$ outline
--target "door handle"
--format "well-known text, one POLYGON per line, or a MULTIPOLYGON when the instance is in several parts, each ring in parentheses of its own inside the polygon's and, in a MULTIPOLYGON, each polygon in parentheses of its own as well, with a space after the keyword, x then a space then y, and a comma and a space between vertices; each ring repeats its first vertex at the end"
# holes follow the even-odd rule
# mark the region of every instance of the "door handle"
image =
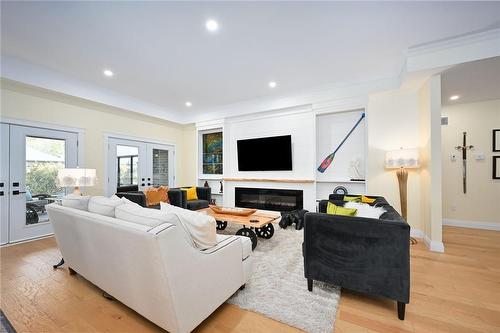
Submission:
POLYGON ((0 187, 4 187, 4 182, 0 182, 0 187))
POLYGON ((4 196, 4 191, 0 191, 0 196, 4 196))
POLYGON ((13 191, 13 195, 25 194, 27 192, 23 191, 15 190, 13 191))
POLYGON ((12 186, 15 187, 19 187, 19 182, 13 182, 12 186))
POLYGON ((145 186, 144 182, 143 184, 142 182, 141 186, 145 186))
POLYGON ((150 184, 152 183, 147 183, 148 186, 152 185, 150 184))

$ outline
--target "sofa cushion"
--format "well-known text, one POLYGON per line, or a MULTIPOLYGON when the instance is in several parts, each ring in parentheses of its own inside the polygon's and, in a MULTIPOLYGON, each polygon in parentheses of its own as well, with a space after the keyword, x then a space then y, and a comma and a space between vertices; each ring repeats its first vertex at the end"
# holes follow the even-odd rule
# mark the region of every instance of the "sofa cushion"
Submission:
POLYGON ((74 194, 70 194, 65 196, 62 198, 62 206, 68 207, 85 211, 88 211, 88 207, 90 198, 90 196, 83 196, 74 194))
POLYGON ((207 208, 209 205, 208 201, 199 199, 195 200, 193 200, 187 201, 187 209, 192 210, 197 210, 205 208, 207 208))
POLYGON ((236 236, 239 237, 241 239, 242 243, 242 260, 244 260, 247 258, 248 258, 252 251, 252 243, 250 238, 245 236, 236 236))
POLYGON ((125 201, 115 195, 109 198, 102 196, 95 196, 90 198, 88 205, 88 211, 94 213, 111 217, 115 217, 115 208, 120 205, 125 204, 125 201))
POLYGON ((208 215, 185 209, 164 203, 160 203, 161 211, 173 213, 177 215, 181 223, 184 227, 191 237, 197 248, 202 249, 206 249, 212 247, 217 244, 216 233, 216 222, 214 218, 208 215))
POLYGON ((216 245, 203 251, 203 253, 207 253, 209 254, 219 250, 224 247, 230 243, 240 239, 242 246, 242 260, 246 260, 252 251, 252 243, 249 237, 217 234, 216 237, 217 242, 216 245))
POLYGON ((387 210, 382 207, 373 207, 366 203, 354 202, 346 202, 344 206, 347 210, 347 208, 354 209, 357 211, 355 215, 357 217, 362 217, 366 218, 379 219, 382 214, 386 212, 386 211, 387 210))
POLYGON ((116 207, 115 212, 115 217, 122 220, 149 226, 153 227, 163 223, 169 223, 172 218, 171 214, 165 214, 158 210, 145 208, 133 203, 128 203, 116 207))
POLYGON ((116 206, 115 213, 116 218, 122 220, 151 227, 155 227, 164 223, 169 223, 175 225, 180 229, 183 236, 187 243, 194 247, 195 245, 190 235, 181 224, 179 218, 175 214, 153 209, 149 209, 133 203, 129 204, 124 204, 117 207, 116 206))

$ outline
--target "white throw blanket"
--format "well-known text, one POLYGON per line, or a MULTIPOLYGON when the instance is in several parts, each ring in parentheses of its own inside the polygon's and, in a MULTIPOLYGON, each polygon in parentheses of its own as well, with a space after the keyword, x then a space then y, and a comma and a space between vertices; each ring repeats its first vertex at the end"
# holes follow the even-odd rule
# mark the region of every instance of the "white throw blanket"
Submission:
POLYGON ((165 203, 160 202, 161 211, 175 214, 179 219, 181 226, 191 237, 196 247, 203 250, 214 246, 217 244, 216 233, 216 222, 214 218, 208 215, 188 210, 165 203))

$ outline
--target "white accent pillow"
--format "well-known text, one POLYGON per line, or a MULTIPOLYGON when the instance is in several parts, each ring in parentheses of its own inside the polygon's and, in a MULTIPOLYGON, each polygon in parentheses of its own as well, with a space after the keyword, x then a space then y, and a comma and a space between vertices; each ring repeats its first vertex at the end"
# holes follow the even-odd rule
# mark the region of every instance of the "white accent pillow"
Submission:
POLYGON ((188 231, 185 229, 177 215, 156 209, 146 208, 134 203, 129 204, 124 204, 115 208, 115 215, 118 219, 143 225, 154 227, 164 223, 169 223, 178 226, 187 242, 192 246, 196 247, 188 231))
POLYGON ((387 211, 384 208, 380 207, 375 207, 368 205, 370 204, 349 201, 345 203, 344 207, 357 209, 357 211, 356 216, 359 217, 372 218, 376 219, 380 218, 381 215, 387 211))
POLYGON ((212 247, 217 244, 216 231, 216 222, 214 218, 206 214, 204 214, 174 206, 166 203, 160 202, 161 211, 172 213, 179 217, 179 219, 183 227, 190 235, 197 248, 204 250, 212 247))
POLYGON ((88 205, 88 211, 94 213, 102 215, 111 217, 115 217, 115 208, 120 205, 125 204, 125 201, 122 200, 115 195, 109 198, 102 196, 95 196, 90 198, 88 205))
POLYGON ((62 206, 63 206, 80 210, 87 211, 88 211, 88 207, 90 196, 83 196, 74 194, 70 194, 65 196, 62 198, 62 206))

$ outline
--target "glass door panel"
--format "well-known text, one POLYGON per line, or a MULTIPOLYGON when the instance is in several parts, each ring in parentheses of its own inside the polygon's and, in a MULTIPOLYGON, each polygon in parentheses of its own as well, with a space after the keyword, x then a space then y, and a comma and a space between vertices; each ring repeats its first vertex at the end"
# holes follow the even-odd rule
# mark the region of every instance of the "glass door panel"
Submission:
POLYGON ((62 168, 77 167, 77 134, 68 132, 21 126, 10 125, 9 147, 10 145, 9 162, 10 177, 9 182, 10 187, 9 214, 9 241, 14 242, 46 235, 54 233, 48 217, 45 206, 65 194, 65 189, 58 186, 56 181, 58 170, 62 168))
POLYGON ((153 155, 152 159, 153 167, 153 186, 169 185, 169 157, 168 159, 169 150, 153 149, 153 155))
POLYGON ((129 186, 138 186, 138 162, 139 148, 137 147, 121 145, 117 145, 117 175, 118 173, 117 182, 117 188, 129 186))
POLYGON ((45 209, 46 205, 61 197, 65 194, 65 189, 57 185, 57 175, 59 170, 65 168, 66 160, 65 155, 66 141, 63 139, 57 139, 26 136, 25 143, 26 159, 25 163, 26 167, 26 180, 25 184, 26 206, 26 219, 25 224, 30 225, 49 221, 48 215, 45 209))
POLYGON ((167 145, 152 144, 148 144, 148 161, 150 161, 148 168, 152 177, 152 185, 156 187, 160 186, 164 186, 175 187, 174 183, 175 179, 174 174, 174 147, 167 145))
POLYGON ((118 192, 142 191, 152 181, 148 181, 147 168, 143 165, 147 162, 146 155, 146 144, 138 141, 115 138, 109 138, 108 145, 108 166, 107 170, 108 174, 107 195, 110 196, 118 192))

